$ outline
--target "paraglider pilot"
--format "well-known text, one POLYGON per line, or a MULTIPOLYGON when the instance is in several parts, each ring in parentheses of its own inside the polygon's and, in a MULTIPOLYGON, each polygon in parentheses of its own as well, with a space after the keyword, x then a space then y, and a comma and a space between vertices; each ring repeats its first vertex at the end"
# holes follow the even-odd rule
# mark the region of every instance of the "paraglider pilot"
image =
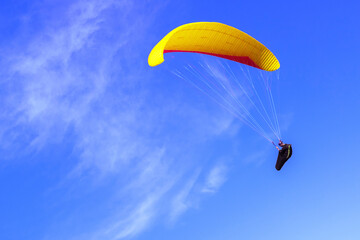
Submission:
POLYGON ((279 147, 274 144, 276 148, 277 148, 279 152, 277 160, 275 167, 279 172, 283 166, 290 157, 291 157, 292 153, 292 148, 291 144, 286 144, 279 140, 279 144, 278 145, 282 148, 280 149, 279 147))

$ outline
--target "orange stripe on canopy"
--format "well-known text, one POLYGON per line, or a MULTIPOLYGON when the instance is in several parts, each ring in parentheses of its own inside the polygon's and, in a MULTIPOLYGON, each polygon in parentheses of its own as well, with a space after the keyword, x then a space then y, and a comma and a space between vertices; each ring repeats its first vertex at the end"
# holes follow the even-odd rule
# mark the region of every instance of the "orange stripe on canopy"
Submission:
POLYGON ((164 53, 177 52, 187 52, 205 54, 210 55, 227 59, 234 61, 251 66, 259 69, 261 68, 248 57, 246 56, 235 56, 223 55, 219 54, 202 52, 194 51, 188 51, 170 50, 164 50, 164 53))

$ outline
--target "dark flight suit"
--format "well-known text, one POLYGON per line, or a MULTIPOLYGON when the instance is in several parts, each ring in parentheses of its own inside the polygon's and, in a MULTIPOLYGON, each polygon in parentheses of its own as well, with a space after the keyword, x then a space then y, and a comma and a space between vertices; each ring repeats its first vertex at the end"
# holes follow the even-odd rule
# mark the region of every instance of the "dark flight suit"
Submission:
POLYGON ((292 153, 292 149, 291 144, 285 144, 279 152, 277 160, 275 167, 279 172, 283 166, 290 157, 291 157, 292 153))

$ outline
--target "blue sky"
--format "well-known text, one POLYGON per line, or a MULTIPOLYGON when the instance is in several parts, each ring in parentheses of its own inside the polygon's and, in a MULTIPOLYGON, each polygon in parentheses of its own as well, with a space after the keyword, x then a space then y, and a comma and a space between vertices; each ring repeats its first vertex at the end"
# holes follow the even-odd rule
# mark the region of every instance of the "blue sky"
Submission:
POLYGON ((71 239, 75 240, 90 239, 208 239, 265 239, 269 240, 306 239, 360 239, 360 210, 359 137, 360 103, 359 96, 360 82, 359 53, 360 30, 358 17, 359 3, 355 1, 206 1, 141 1, 19 1, 2 3, 0 12, 0 239, 71 239), (147 65, 147 56, 154 45, 168 32, 179 25, 198 21, 217 21, 241 29, 265 44, 277 57, 281 63, 277 100, 278 113, 284 140, 293 144, 294 155, 280 172, 275 171, 276 149, 185 82, 164 71, 166 66, 151 68, 147 65))

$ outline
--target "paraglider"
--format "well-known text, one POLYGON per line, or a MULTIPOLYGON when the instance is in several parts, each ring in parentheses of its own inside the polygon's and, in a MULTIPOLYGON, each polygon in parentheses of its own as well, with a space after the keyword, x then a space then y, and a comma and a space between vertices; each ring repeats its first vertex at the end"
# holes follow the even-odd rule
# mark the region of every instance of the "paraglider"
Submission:
POLYGON ((283 166, 286 162, 292 155, 292 148, 291 144, 287 144, 283 143, 280 139, 279 144, 279 146, 282 147, 281 149, 275 145, 279 152, 278 155, 277 161, 275 167, 279 172, 283 166))
MULTIPOLYGON (((212 22, 197 22, 187 24, 177 27, 160 40, 151 51, 148 58, 148 64, 153 67, 158 65, 164 62, 164 53, 183 52, 203 54, 225 59, 240 63, 257 69, 262 72, 271 72, 279 69, 280 63, 272 52, 261 43, 249 35, 235 28, 222 23, 212 22)), ((266 127, 272 132, 281 143, 280 129, 277 117, 273 98, 271 92, 271 83, 268 78, 260 74, 266 94, 265 96, 269 103, 270 109, 268 112, 256 86, 249 73, 243 70, 245 77, 244 82, 248 83, 248 87, 244 87, 242 83, 226 63, 216 69, 208 64, 200 64, 200 70, 196 69, 193 65, 186 66, 186 70, 191 74, 190 78, 183 73, 175 70, 174 74, 183 79, 187 80, 211 98, 227 111, 245 123, 271 143, 273 142, 267 132, 261 124, 260 121, 264 122, 266 127), (242 101, 242 97, 246 98, 248 103, 256 110, 260 120, 253 116, 250 111, 242 101), (259 107, 255 104, 259 101, 259 107)), ((286 148, 280 149, 276 146, 279 151, 278 161, 275 168, 279 171, 286 161, 290 158, 292 150, 290 144, 285 144, 286 148)))

